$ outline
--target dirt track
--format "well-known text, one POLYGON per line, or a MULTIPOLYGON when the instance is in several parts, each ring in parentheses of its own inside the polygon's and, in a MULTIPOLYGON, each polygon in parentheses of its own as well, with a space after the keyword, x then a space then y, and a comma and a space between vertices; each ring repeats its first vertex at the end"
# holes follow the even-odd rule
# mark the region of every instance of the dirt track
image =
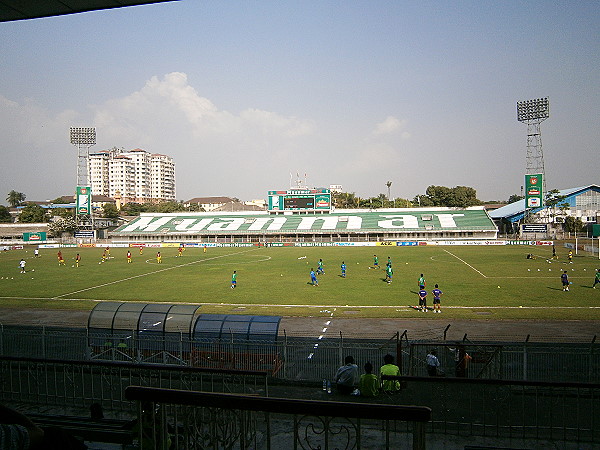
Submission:
MULTIPOLYGON (((283 317, 279 328, 289 336, 325 337, 339 337, 340 333, 345 337, 374 338, 390 338, 397 332, 402 333, 406 332, 409 339, 443 339, 445 330, 447 340, 462 340, 465 335, 471 340, 524 341, 530 336, 530 341, 557 342, 575 342, 590 343, 596 335, 600 335, 600 321, 519 321, 477 320, 444 320, 437 315, 435 320, 422 318, 408 319, 379 319, 316 317, 307 318, 283 317)), ((0 325, 27 325, 73 327, 87 327, 89 311, 22 309, 0 308, 0 325)))

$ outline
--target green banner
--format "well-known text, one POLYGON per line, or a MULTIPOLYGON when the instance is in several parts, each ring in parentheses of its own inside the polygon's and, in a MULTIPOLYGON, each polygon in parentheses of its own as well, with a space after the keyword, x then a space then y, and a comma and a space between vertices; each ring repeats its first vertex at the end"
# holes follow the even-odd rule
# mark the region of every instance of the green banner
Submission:
POLYGON ((90 215, 92 211, 91 204, 91 191, 90 187, 86 186, 78 186, 76 194, 76 213, 79 215, 90 215))
POLYGON ((538 208, 543 207, 544 203, 543 194, 543 174, 529 174, 525 176, 525 202, 526 208, 538 208))
POLYGON ((23 241, 28 241, 26 242, 34 241, 32 242, 39 241, 46 241, 47 239, 47 233, 45 232, 27 232, 23 233, 23 241))

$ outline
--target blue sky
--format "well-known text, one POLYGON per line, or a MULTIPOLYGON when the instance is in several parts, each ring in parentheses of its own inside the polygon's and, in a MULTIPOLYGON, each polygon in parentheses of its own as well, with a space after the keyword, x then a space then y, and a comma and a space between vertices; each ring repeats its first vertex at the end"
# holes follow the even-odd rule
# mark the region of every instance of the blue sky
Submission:
POLYGON ((25 193, 28 200, 44 200, 75 192, 77 155, 67 136, 70 126, 95 126, 98 134, 94 151, 115 147, 136 148, 172 156, 176 162, 177 198, 184 201, 197 196, 226 195, 246 200, 266 197, 267 190, 289 188, 290 173, 307 174, 308 185, 322 188, 334 183, 362 197, 387 193, 386 181, 392 181, 391 197, 412 198, 431 185, 475 187, 481 200, 502 200, 519 193, 525 171, 526 125, 516 121, 516 101, 545 97, 550 98, 550 117, 541 126, 548 189, 561 189, 600 182, 598 168, 600 133, 600 2, 509 1, 505 2, 303 1, 222 2, 183 0, 175 2, 0 24, 0 159, 0 204, 12 189, 25 193))

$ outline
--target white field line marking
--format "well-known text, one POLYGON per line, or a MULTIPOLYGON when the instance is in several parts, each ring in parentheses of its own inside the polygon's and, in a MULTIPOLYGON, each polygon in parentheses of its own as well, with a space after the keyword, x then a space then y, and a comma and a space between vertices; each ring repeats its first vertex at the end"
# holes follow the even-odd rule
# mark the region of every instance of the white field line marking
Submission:
POLYGON ((99 285, 90 287, 69 293, 66 293, 53 298, 56 299, 76 294, 94 289, 103 287, 134 279, 143 277, 183 267, 200 263, 209 260, 232 256, 256 250, 254 249, 249 250, 217 256, 201 260, 193 261, 181 265, 173 266, 150 272, 133 276, 118 280, 113 281, 99 285))
MULTIPOLYGON (((444 309, 532 309, 552 309, 556 310, 563 309, 600 309, 600 306, 495 306, 478 305, 474 306, 443 306, 444 309)), ((305 308, 322 308, 331 307, 331 305, 320 305, 322 306, 295 304, 297 305, 271 304, 255 304, 252 306, 265 307, 305 308)), ((360 308, 364 309, 377 308, 395 309, 399 311, 405 310, 400 308, 406 308, 406 312, 414 310, 411 306, 369 305, 354 305, 350 308, 360 308)), ((186 302, 171 302, 175 304, 210 306, 228 306, 235 307, 248 306, 248 304, 230 303, 210 303, 202 302, 198 303, 186 302)), ((7 296, 5 297, 0 297, 0 299, 15 300, 33 300, 50 301, 56 299, 56 297, 23 297, 7 296)), ((111 301, 123 301, 121 300, 91 299, 87 298, 70 298, 60 300, 67 301, 87 301, 97 303, 111 301)), ((147 304, 147 301, 126 301, 129 303, 140 303, 147 304)))
POLYGON ((476 272, 479 273, 482 277, 487 278, 489 278, 488 277, 468 263, 462 259, 448 251, 444 249, 444 251, 460 261, 476 272))

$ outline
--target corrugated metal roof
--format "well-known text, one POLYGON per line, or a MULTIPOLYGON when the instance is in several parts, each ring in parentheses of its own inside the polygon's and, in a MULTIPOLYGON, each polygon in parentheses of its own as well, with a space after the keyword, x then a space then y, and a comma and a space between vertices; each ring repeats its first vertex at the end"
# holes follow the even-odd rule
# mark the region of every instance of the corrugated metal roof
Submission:
POLYGON ((158 3, 178 0, 0 0, 0 22, 13 21, 56 16, 99 10, 141 5, 145 4, 158 3))
MULTIPOLYGON (((526 210, 525 205, 525 200, 523 199, 489 212, 490 217, 493 219, 503 219, 505 218, 510 220, 514 218, 518 221, 522 216, 526 210)), ((557 195, 568 197, 572 196, 593 188, 600 189, 600 186, 593 184, 585 186, 560 190, 559 190, 557 195)), ((532 211, 535 212, 539 211, 543 208, 539 208, 532 211)))

